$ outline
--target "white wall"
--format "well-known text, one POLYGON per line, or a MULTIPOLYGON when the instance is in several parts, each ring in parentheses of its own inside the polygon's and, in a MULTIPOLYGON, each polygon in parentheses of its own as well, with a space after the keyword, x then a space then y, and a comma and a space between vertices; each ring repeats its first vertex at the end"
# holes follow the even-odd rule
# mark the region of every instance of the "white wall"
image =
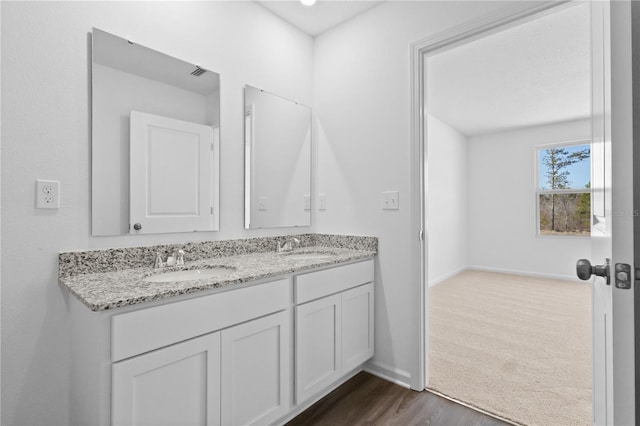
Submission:
POLYGON ((410 206, 418 201, 410 199, 412 152, 410 136, 410 44, 506 6, 505 2, 398 1, 386 2, 316 38, 314 77, 314 104, 316 156, 316 194, 327 194, 327 210, 316 214, 316 229, 321 232, 348 233, 379 236, 379 252, 376 274, 376 348, 372 366, 380 372, 405 383, 417 383, 419 344, 420 298, 420 283, 413 281, 410 247, 417 237, 410 229, 410 206), (399 211, 382 211, 380 193, 388 190, 399 190, 399 211))
POLYGON ((467 208, 467 138, 459 132, 429 113, 427 120, 427 181, 426 185, 428 199, 426 217, 427 228, 428 266, 427 270, 429 286, 432 286, 467 268, 467 217, 470 213, 467 208))
POLYGON ((68 376, 69 372, 67 294, 57 285, 57 253, 62 251, 216 239, 226 239, 300 232, 301 228, 245 232, 243 217, 243 85, 250 84, 312 106, 312 39, 282 22, 256 3, 235 2, 2 2, 2 243, 2 425, 63 425, 68 423, 68 376), (213 233, 107 237, 92 238, 90 232, 89 34, 94 26, 215 71, 221 73, 221 232, 213 233), (39 178, 61 180, 61 209, 47 211, 34 209, 34 181, 39 178))
POLYGON ((470 267, 476 268, 571 279, 575 279, 575 263, 579 258, 590 258, 590 239, 586 237, 568 237, 538 236, 536 231, 535 164, 536 146, 553 143, 590 139, 590 120, 581 120, 472 137, 468 138, 468 254, 470 267))
POLYGON ((206 96, 205 103, 206 116, 206 120, 205 124, 209 125, 213 127, 219 127, 220 123, 220 88, 218 88, 206 96))
POLYGON ((590 121, 583 120, 482 135, 468 138, 434 116, 428 114, 427 183, 427 198, 428 283, 432 286, 468 267, 476 269, 535 275, 575 280, 575 260, 590 257, 590 238, 538 236, 536 232, 535 163, 536 146, 545 144, 590 139, 590 121))

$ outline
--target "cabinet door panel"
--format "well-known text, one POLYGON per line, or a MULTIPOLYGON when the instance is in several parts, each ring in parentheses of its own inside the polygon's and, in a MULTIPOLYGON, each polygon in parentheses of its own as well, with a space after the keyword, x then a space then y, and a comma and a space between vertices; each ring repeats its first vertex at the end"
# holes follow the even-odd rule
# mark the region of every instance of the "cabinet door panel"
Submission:
POLYGON ((220 425, 220 333, 214 333, 203 337, 184 342, 113 364, 112 371, 112 425, 220 425))
POLYGON ((358 287, 342 293, 342 371, 344 375, 361 364, 365 361, 373 356, 374 350, 373 316, 374 302, 374 297, 373 284, 372 283, 358 287))
POLYGON ((341 373, 340 357, 341 349, 341 332, 340 328, 341 318, 341 295, 337 294, 302 305, 296 306, 296 402, 299 404, 340 377, 341 373))
POLYGON ((223 425, 235 425, 268 424, 285 415, 289 408, 289 354, 290 350, 289 319, 289 312, 280 312, 275 314, 227 329, 222 331, 222 378, 222 394, 221 417, 223 425))

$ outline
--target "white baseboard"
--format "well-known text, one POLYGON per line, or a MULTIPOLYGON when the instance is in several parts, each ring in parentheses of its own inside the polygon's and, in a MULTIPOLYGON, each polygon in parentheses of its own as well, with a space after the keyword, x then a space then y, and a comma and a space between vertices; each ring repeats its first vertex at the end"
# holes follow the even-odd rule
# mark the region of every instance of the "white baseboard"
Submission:
POLYGON ((406 388, 410 390, 411 377, 410 373, 405 371, 382 363, 377 361, 370 361, 364 365, 364 371, 388 381, 406 388))
POLYGON ((469 268, 465 266, 455 271, 429 281, 428 286, 430 288, 442 282, 447 280, 460 273, 468 269, 469 268))
POLYGON ((577 282, 583 283, 584 281, 579 280, 576 276, 572 276, 549 274, 534 272, 514 270, 505 269, 489 267, 477 266, 469 266, 465 269, 471 270, 487 272, 503 273, 516 275, 527 276, 538 278, 543 278, 577 282))

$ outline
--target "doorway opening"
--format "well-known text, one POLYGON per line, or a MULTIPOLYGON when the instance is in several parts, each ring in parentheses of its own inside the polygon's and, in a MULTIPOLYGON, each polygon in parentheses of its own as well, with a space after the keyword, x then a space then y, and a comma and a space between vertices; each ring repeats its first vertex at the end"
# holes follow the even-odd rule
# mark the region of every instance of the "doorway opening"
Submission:
POLYGON ((523 424, 590 424, 592 415, 592 368, 591 287, 574 279, 575 259, 591 257, 591 242, 568 209, 579 210, 580 193, 590 194, 590 176, 571 196, 573 174, 566 168, 555 175, 565 180, 556 188, 541 188, 539 152, 545 147, 558 145, 581 146, 591 142, 591 11, 588 3, 528 14, 526 23, 519 18, 496 30, 462 39, 424 55, 425 193, 426 249, 425 259, 430 337, 425 382, 427 388, 502 418, 523 424), (563 208, 565 225, 561 233, 559 216, 563 208))

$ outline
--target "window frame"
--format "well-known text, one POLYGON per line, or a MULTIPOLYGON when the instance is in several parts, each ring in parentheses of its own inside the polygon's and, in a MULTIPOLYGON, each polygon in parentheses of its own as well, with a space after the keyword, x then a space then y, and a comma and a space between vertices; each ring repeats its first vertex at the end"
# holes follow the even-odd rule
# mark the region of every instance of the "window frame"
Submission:
MULTIPOLYGON (((592 171, 591 154, 593 150, 593 145, 591 139, 580 139, 569 141, 559 142, 537 145, 534 148, 534 184, 535 206, 535 223, 536 237, 545 238, 590 238, 592 235, 574 235, 568 234, 546 235, 541 233, 540 224, 541 224, 540 209, 540 196, 556 194, 560 195, 565 194, 577 194, 590 193, 590 202, 593 202, 593 188, 560 189, 554 190, 546 190, 540 189, 540 170, 539 151, 553 148, 568 147, 586 145, 590 148, 589 164, 590 172, 590 182, 592 179, 592 171)), ((590 213, 590 227, 593 227, 593 215, 590 213)))

